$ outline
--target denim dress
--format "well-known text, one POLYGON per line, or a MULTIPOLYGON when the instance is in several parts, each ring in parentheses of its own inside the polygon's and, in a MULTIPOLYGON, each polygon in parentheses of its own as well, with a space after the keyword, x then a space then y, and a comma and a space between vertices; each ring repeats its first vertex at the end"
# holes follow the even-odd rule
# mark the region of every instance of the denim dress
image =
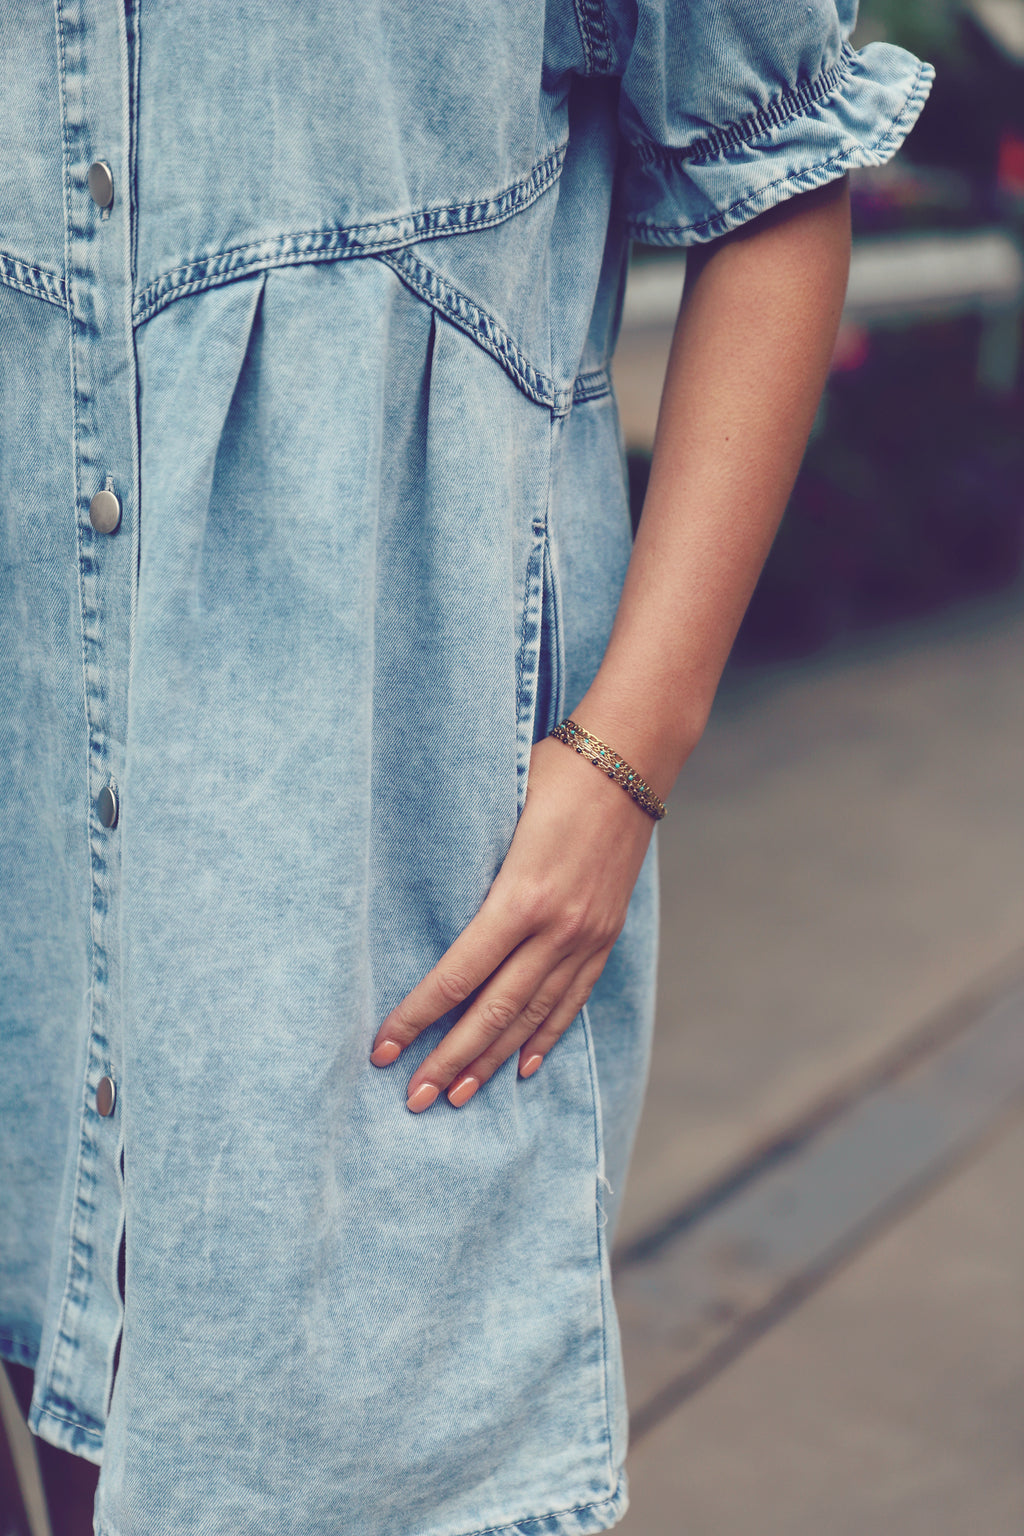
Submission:
POLYGON ((95 1518, 101 1536, 577 1536, 611 1527, 626 1508, 624 1390, 607 1255, 649 1059, 656 924, 653 854, 594 997, 532 1079, 510 1062, 464 1107, 408 1114, 403 1085, 445 1025, 429 1029, 391 1073, 368 1064, 376 1027, 467 925, 501 864, 523 804, 531 745, 579 701, 602 658, 631 544, 620 436, 609 374, 630 237, 671 247, 711 240, 795 194, 892 155, 922 108, 932 71, 892 45, 849 46, 854 0, 459 0, 451 6, 255 0, 0 0, 0 846, 2 853, 0 1212, 0 1353, 35 1369, 32 1430, 102 1466, 95 1518))

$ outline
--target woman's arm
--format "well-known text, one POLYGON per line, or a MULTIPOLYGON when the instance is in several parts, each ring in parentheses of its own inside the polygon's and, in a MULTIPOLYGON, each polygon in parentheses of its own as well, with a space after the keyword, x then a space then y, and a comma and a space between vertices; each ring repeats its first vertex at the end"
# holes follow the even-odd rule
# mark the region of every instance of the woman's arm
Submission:
POLYGON ((645 775, 667 792, 704 727, 722 670, 793 486, 827 373, 846 290, 850 249, 848 188, 845 179, 790 201, 714 244, 688 253, 686 285, 665 379, 646 500, 610 644, 596 680, 577 708, 581 723, 635 756, 645 775))
MULTIPOLYGON (((848 187, 845 178, 795 198, 708 246, 692 249, 661 404, 647 495, 612 634, 601 668, 572 715, 588 730, 610 742, 664 798, 701 735, 726 659, 792 488, 828 368, 848 279, 850 236, 848 187)), ((432 970, 380 1026, 371 1060, 387 1066, 421 1030, 473 995, 472 1003, 413 1075, 409 1085, 410 1109, 426 1109, 441 1090, 461 1104, 517 1049, 524 1076, 536 1068, 585 1002, 621 929, 654 824, 624 791, 550 737, 533 748, 526 803, 508 854, 478 915, 432 970)))

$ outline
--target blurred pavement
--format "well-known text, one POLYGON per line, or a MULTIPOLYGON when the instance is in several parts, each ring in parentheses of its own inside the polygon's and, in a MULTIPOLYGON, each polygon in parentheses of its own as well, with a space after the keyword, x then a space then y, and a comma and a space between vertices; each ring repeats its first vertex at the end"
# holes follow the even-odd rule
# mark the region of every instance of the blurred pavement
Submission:
MULTIPOLYGON (((704 739, 681 775, 661 831, 663 903, 662 958, 655 1063, 617 1244, 628 1384, 640 1418, 630 1462, 634 1501, 623 1536, 811 1536, 869 1532, 873 1536, 1023 1536, 1024 1510, 1024 1011, 1024 887, 1024 587, 867 638, 804 662, 728 674, 704 739), (859 1206, 857 1183, 873 1164, 857 1125, 907 1091, 907 1136, 872 1167, 892 1182, 863 1201, 863 1223, 820 1262, 801 1253, 788 1273, 782 1256, 715 1307, 701 1302, 713 1326, 686 1314, 706 1276, 699 1253, 702 1231, 748 1201, 747 1222, 771 1238, 773 1158, 796 1175, 821 1163, 810 1223, 859 1206), (651 1399, 651 1338, 644 1338, 646 1295, 661 1321, 679 1306, 678 1350, 688 1366, 651 1399), (1012 1010, 996 1061, 990 1024, 1001 1003, 1012 1010), (898 1061, 910 1045, 922 1063, 907 1090, 898 1061), (828 1128, 804 1142, 793 1130, 817 1121, 828 1128), (746 1168, 754 1195, 730 1184, 746 1168), (644 1247, 661 1246, 645 1272, 644 1247)), ((811 1254, 805 1219, 793 1228, 811 1254)))
POLYGON ((863 1253, 843 1272, 642 1440, 630 1459, 632 1508, 617 1530, 625 1536, 1009 1536, 1024 1532, 1024 1351, 1022 1347, 1024 1240, 1020 1193, 1024 1151, 1024 1118, 998 1135, 980 1157, 863 1253))

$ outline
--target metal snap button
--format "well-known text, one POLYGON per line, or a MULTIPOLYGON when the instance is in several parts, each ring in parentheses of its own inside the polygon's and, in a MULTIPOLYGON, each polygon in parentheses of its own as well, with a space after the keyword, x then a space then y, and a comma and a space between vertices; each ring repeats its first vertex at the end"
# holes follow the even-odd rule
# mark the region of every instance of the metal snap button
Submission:
POLYGON ((114 186, 112 172, 106 161, 98 160, 88 167, 88 185, 90 194, 99 208, 106 209, 111 206, 114 196, 114 186))
POLYGON ((96 806, 98 818, 103 827, 110 829, 116 826, 119 814, 119 804, 116 790, 112 784, 103 788, 97 798, 96 806))
POLYGON ((115 1084, 109 1076, 104 1075, 100 1080, 96 1092, 96 1108, 99 1115, 105 1118, 110 1116, 113 1112, 116 1095, 115 1084))
POLYGON ((91 499, 89 510, 90 522, 97 533, 112 534, 119 525, 122 513, 121 503, 114 492, 106 488, 97 492, 91 499))

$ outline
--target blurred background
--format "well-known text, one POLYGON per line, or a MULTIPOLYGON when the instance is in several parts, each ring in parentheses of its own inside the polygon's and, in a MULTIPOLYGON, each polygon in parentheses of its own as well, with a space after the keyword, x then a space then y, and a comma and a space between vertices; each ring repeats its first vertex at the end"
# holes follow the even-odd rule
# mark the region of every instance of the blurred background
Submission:
MULTIPOLYGON (((844 322, 804 467, 731 658, 707 733, 679 779, 661 835, 663 917, 658 1029, 651 1082, 614 1255, 632 1414, 632 1505, 623 1536, 1024 1536, 1024 366, 1024 0, 862 0, 855 45, 888 38, 936 64, 937 83, 907 149, 886 168, 852 177, 855 251, 844 322)), ((635 248, 616 370, 635 513, 643 497, 657 405, 685 265, 678 253, 635 248)))
MULTIPOLYGON (((737 642, 705 737, 682 773, 661 831, 663 917, 658 1026, 652 1076, 613 1258, 632 1413, 630 1536, 1024 1536, 1024 367, 1024 0, 863 0, 855 44, 889 38, 936 64, 937 84, 905 151, 885 169, 853 176, 855 252, 844 325, 802 473, 737 642)), ((636 512, 643 497, 658 399, 685 268, 678 254, 636 248, 615 370, 636 512)), ((35 1487, 28 1495, 35 1536, 44 1529, 35 1487)), ((13 1483, 0 1438, 0 1483, 13 1483)))

